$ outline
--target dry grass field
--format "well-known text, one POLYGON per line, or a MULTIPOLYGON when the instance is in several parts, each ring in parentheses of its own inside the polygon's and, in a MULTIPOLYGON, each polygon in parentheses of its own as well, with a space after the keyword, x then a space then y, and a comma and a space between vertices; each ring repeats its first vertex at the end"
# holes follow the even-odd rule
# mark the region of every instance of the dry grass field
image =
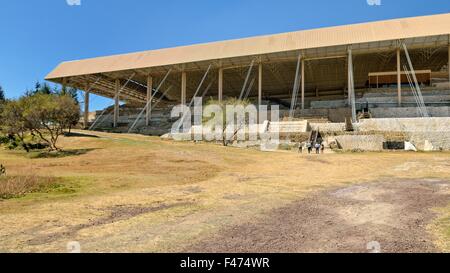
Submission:
POLYGON ((6 165, 8 177, 31 177, 47 181, 55 179, 55 186, 0 201, 0 252, 66 252, 67 242, 80 241, 83 252, 153 252, 206 251, 317 252, 364 251, 366 240, 407 238, 407 243, 400 241, 389 245, 388 251, 418 251, 450 252, 450 153, 332 153, 321 155, 302 155, 288 151, 266 153, 249 149, 240 149, 205 143, 178 143, 145 136, 79 132, 91 135, 66 137, 60 141, 65 153, 58 156, 4 150, 0 150, 0 164, 6 165), (352 200, 343 201, 336 198, 347 197, 350 188, 352 200), (337 199, 335 203, 329 203, 327 195, 337 199), (278 227, 283 231, 281 236, 272 230, 278 227), (327 224, 326 234, 320 227, 327 224), (326 209, 314 214, 316 208, 326 209), (297 223, 302 223, 301 229, 296 228, 297 223), (292 240, 299 240, 297 245, 292 244, 292 240), (395 234, 387 236, 391 229, 395 234))

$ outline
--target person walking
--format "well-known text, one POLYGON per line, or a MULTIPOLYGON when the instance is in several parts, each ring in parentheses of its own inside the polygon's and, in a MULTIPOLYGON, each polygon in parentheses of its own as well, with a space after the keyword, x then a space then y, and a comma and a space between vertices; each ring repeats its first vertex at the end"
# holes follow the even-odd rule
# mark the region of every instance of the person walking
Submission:
POLYGON ((322 142, 321 147, 321 153, 324 154, 325 146, 322 142))
POLYGON ((306 147, 308 151, 308 154, 311 154, 312 150, 312 143, 308 141, 306 144, 306 147))
POLYGON ((316 154, 320 154, 320 152, 321 144, 317 143, 315 144, 316 154))
POLYGON ((299 146, 299 153, 303 154, 301 153, 303 153, 303 149, 304 143, 300 143, 299 146))

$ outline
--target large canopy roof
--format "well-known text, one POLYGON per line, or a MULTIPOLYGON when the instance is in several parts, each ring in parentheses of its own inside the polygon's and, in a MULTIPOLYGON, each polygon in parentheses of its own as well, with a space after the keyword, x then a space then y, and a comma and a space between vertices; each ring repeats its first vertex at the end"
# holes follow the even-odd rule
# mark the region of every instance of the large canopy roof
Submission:
MULTIPOLYGON (((46 77, 47 80, 84 90, 88 89, 91 93, 111 98, 115 98, 115 81, 118 80, 123 88, 120 98, 128 103, 143 105, 147 100, 147 76, 152 75, 155 87, 161 85, 159 92, 164 93, 162 97, 163 103, 171 104, 181 100, 181 71, 187 72, 187 98, 192 97, 208 67, 212 68, 202 88, 211 88, 207 96, 215 96, 217 92, 217 71, 221 66, 224 70, 223 96, 235 96, 241 92, 250 63, 259 62, 263 67, 263 97, 273 99, 281 99, 290 96, 295 77, 297 60, 300 53, 305 61, 306 74, 305 79, 306 96, 341 96, 347 82, 345 73, 348 47, 352 47, 355 71, 354 79, 356 88, 365 88, 369 73, 397 70, 395 55, 401 39, 407 46, 416 69, 429 69, 433 71, 446 70, 450 37, 450 13, 437 15, 392 20, 287 33, 164 49, 67 62, 63 62, 46 77), (167 72, 167 81, 162 81, 167 72)), ((257 95, 257 84, 249 84, 249 98, 257 95)), ((251 80, 257 78, 256 69, 252 70, 251 80)))
POLYGON ((75 61, 63 62, 45 78, 50 80, 67 77, 127 70, 157 67, 162 66, 223 59, 235 57, 248 56, 307 49, 383 41, 450 34, 450 14, 436 15, 383 21, 302 31, 233 40, 179 47, 97 58, 75 61))

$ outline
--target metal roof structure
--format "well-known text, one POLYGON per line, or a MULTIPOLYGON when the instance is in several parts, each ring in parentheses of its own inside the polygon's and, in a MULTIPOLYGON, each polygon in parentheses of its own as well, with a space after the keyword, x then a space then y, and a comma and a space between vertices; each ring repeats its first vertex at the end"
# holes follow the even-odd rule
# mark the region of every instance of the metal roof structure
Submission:
MULTIPOLYGON (((382 21, 293 32, 202 44, 81 60, 60 63, 45 79, 84 90, 88 84, 92 84, 92 93, 112 98, 114 94, 115 80, 119 79, 123 85, 131 75, 135 74, 132 81, 126 86, 121 94, 123 99, 142 103, 146 102, 146 79, 150 73, 157 84, 169 70, 173 71, 161 89, 171 89, 167 96, 169 100, 180 100, 180 76, 183 71, 188 73, 187 86, 188 96, 193 94, 206 69, 212 64, 214 69, 224 68, 224 95, 232 95, 240 91, 249 65, 254 60, 263 64, 264 74, 263 84, 264 88, 264 95, 289 96, 292 89, 295 73, 297 56, 301 53, 306 62, 305 73, 307 92, 337 90, 345 88, 346 82, 345 66, 348 47, 351 46, 355 60, 355 86, 362 86, 365 82, 369 72, 395 71, 395 51, 398 46, 398 41, 402 40, 411 50, 413 56, 428 55, 428 58, 415 58, 418 69, 431 69, 438 72, 447 62, 447 58, 450 33, 450 13, 435 15, 382 21)), ((217 82, 217 77, 211 72, 207 81, 217 82)))

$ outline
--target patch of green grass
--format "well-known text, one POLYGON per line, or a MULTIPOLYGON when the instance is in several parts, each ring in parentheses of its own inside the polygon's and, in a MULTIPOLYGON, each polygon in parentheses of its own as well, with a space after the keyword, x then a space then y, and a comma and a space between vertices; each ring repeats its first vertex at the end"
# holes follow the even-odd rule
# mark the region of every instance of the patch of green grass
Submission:
POLYGON ((25 196, 29 194, 37 193, 56 194, 66 194, 75 192, 75 190, 65 185, 63 179, 59 178, 49 177, 42 177, 30 175, 26 176, 4 176, 0 177, 0 199, 7 199, 20 198, 25 196))
POLYGON ((23 203, 35 204, 38 202, 56 201, 62 199, 75 198, 82 195, 84 196, 86 195, 99 194, 99 192, 95 191, 94 184, 90 178, 76 177, 65 177, 63 178, 58 178, 56 183, 40 189, 40 190, 31 192, 14 198, 15 201, 23 203))
POLYGON ((128 146, 148 146, 152 144, 153 143, 141 140, 136 140, 128 138, 121 138, 119 139, 114 139, 113 142, 114 142, 127 145, 128 146))
POLYGON ((48 186, 40 191, 41 193, 62 194, 72 194, 76 192, 76 189, 67 185, 56 183, 58 184, 53 184, 48 186))

